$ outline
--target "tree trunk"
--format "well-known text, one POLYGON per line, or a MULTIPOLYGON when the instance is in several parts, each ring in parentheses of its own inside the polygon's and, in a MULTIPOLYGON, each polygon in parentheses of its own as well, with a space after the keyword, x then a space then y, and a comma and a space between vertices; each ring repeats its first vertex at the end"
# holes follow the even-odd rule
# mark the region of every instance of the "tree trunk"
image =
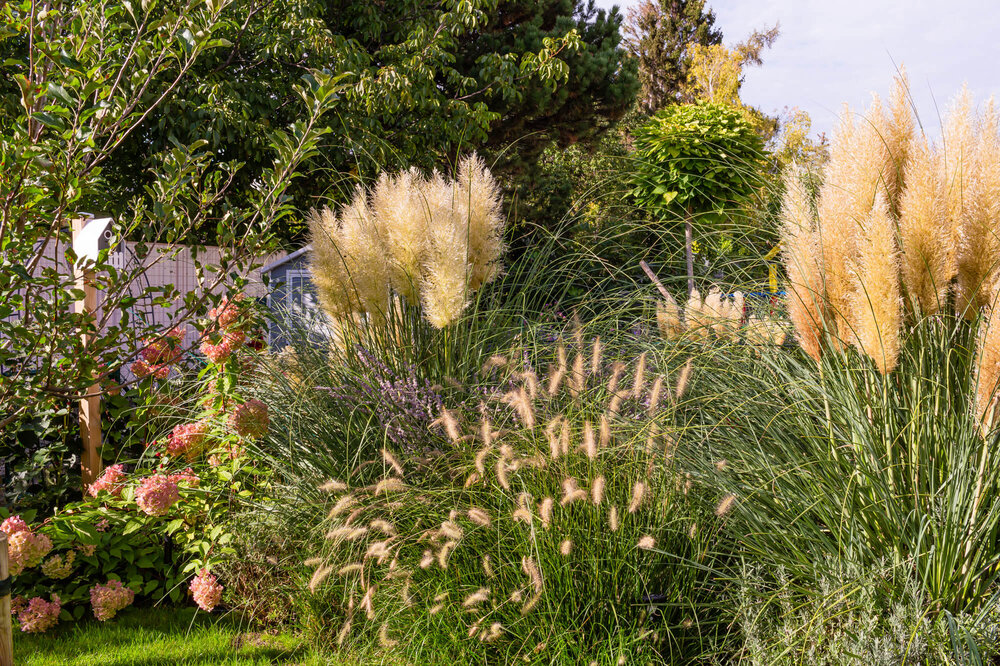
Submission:
POLYGON ((688 284, 688 292, 689 296, 695 290, 694 279, 693 237, 693 229, 690 217, 689 215, 685 221, 685 246, 687 266, 688 284))

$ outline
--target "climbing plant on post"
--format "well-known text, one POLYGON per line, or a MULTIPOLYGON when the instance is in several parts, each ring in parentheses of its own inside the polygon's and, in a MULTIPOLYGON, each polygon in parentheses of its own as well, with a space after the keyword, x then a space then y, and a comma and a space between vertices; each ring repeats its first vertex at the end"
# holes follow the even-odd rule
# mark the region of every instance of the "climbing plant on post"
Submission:
POLYGON ((666 222, 681 220, 685 226, 685 246, 689 292, 694 289, 693 243, 695 226, 712 225, 725 219, 732 211, 745 205, 760 188, 764 165, 762 140, 743 113, 728 106, 710 103, 670 106, 658 112, 635 131, 636 156, 633 194, 637 201, 657 219, 666 222))

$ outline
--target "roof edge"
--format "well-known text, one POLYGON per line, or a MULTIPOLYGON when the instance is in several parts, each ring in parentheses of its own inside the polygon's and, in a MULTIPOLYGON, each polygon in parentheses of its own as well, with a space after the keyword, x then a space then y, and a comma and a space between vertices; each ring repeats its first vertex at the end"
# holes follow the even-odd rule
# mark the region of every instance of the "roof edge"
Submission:
POLYGON ((311 249, 311 243, 289 254, 282 258, 265 265, 260 270, 261 273, 269 273, 274 269, 302 255, 311 249))

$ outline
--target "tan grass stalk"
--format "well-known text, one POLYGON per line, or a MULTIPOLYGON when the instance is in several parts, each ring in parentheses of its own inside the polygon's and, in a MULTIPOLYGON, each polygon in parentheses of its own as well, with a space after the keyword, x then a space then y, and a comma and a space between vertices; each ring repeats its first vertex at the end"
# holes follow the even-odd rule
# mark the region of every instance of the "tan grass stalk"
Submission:
MULTIPOLYGON (((951 228, 952 237, 958 240, 956 260, 958 264, 958 282, 956 286, 956 306, 960 312, 966 311, 974 298, 974 292, 969 291, 973 283, 968 270, 963 271, 960 264, 966 259, 968 250, 972 249, 971 244, 966 241, 966 220, 971 202, 969 189, 974 180, 977 136, 972 95, 966 85, 950 105, 943 122, 943 158, 938 162, 947 198, 948 218, 951 228)), ((975 257, 967 257, 974 261, 975 257)))
POLYGON ((568 419, 563 418, 560 425, 559 443, 561 455, 568 456, 570 449, 570 423, 568 419))
POLYGON ((439 532, 441 535, 449 539, 456 540, 461 539, 463 535, 463 529, 452 519, 450 519, 442 522, 439 532))
POLYGON ((540 596, 543 591, 543 580, 540 569, 533 558, 525 555, 522 559, 522 569, 529 578, 536 596, 540 596))
POLYGON ((698 527, 697 523, 692 523, 688 531, 688 535, 690 539, 694 539, 696 536, 698 531, 698 527))
POLYGON ((414 602, 411 590, 411 578, 407 578, 404 582, 401 592, 402 602, 405 607, 413 607, 414 602))

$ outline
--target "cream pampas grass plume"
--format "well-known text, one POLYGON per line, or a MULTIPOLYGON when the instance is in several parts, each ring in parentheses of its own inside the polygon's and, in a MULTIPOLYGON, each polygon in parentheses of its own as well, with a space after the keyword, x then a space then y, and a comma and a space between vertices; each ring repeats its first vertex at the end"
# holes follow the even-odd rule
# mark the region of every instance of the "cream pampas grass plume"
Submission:
POLYGON ((500 258, 505 250, 503 242, 504 220, 501 214, 499 188, 481 159, 474 155, 461 160, 455 181, 434 173, 429 179, 414 169, 394 175, 383 174, 369 194, 359 187, 350 203, 337 215, 330 208, 308 214, 312 240, 311 270, 322 307, 333 318, 340 321, 358 312, 384 316, 391 291, 412 305, 422 304, 427 321, 439 329, 455 322, 468 304, 470 295, 495 278, 501 271, 500 258))
POLYGON ((818 232, 814 229, 811 205, 802 176, 796 169, 791 169, 785 177, 785 193, 781 210, 783 257, 788 280, 787 287, 788 294, 787 305, 790 320, 795 328, 799 343, 805 352, 818 362, 822 353, 823 334, 826 317, 825 308, 825 290, 821 246, 818 232))
POLYGON ((1000 308, 995 296, 994 303, 988 310, 980 326, 977 344, 976 375, 976 410, 980 420, 984 434, 992 430, 997 424, 997 406, 1000 401, 1000 308))
POLYGON ((854 335, 853 342, 873 359, 879 371, 885 375, 897 366, 901 344, 902 304, 899 281, 899 266, 894 227, 884 195, 878 193, 874 206, 864 221, 859 247, 858 267, 852 276, 853 287, 848 302, 849 321, 854 335))
POLYGON ((669 340, 673 340, 681 337, 684 333, 685 329, 680 316, 680 309, 675 299, 668 292, 664 292, 664 300, 656 302, 656 312, 657 326, 663 338, 669 340))
POLYGON ((956 252, 956 240, 952 226, 948 222, 948 202, 942 170, 938 165, 940 158, 934 154, 925 137, 913 142, 905 169, 903 190, 899 206, 899 221, 900 257, 902 281, 908 296, 908 303, 916 307, 917 311, 925 316, 937 313, 946 303, 950 286, 957 273, 956 252))

